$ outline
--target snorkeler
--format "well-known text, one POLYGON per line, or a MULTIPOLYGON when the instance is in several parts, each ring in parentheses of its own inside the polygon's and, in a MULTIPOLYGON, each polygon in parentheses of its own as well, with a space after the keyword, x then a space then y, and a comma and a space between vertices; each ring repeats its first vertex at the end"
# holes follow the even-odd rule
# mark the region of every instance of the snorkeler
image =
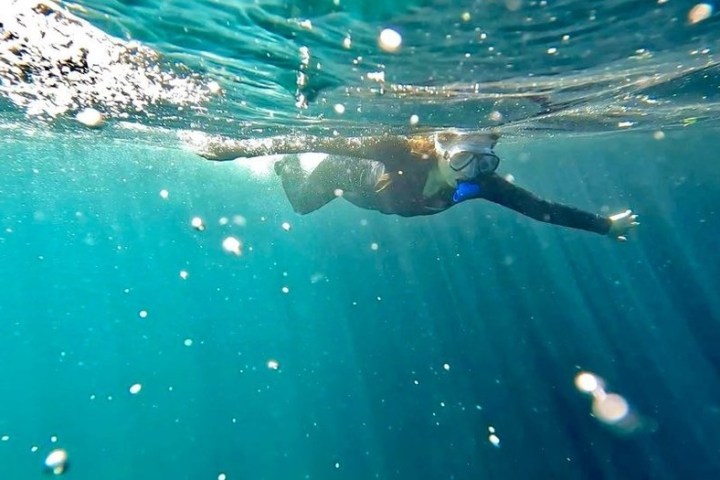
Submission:
POLYGON ((492 151, 499 136, 493 133, 469 133, 444 132, 433 134, 406 136, 385 136, 352 138, 303 136, 223 141, 209 145, 202 155, 210 160, 224 160, 271 155, 284 155, 275 164, 275 171, 281 178, 285 192, 294 210, 300 214, 307 214, 325 205, 335 198, 341 197, 362 208, 404 216, 432 215, 441 212, 459 203, 472 199, 484 199, 511 209, 539 221, 601 234, 624 241, 628 232, 638 225, 637 216, 629 210, 610 216, 603 216, 542 199, 495 173, 501 159, 492 151))

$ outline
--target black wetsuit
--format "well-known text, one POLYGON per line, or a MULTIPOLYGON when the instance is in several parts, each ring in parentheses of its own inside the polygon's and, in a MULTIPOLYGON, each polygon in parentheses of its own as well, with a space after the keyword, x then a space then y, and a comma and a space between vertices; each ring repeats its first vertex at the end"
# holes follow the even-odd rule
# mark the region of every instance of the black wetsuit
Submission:
MULTIPOLYGON (((276 164, 276 170, 280 175, 288 198, 296 212, 304 214, 314 211, 340 195, 347 200, 360 207, 403 216, 431 215, 445 210, 456 204, 453 200, 454 189, 449 186, 427 199, 423 194, 423 189, 433 165, 432 161, 407 163, 400 168, 390 162, 383 163, 385 176, 381 183, 377 183, 378 162, 370 160, 347 157, 329 156, 324 160, 309 174, 303 170, 297 157, 292 156, 276 164)), ((491 201, 539 221, 607 235, 612 223, 608 218, 558 203, 547 201, 493 173, 473 180, 480 188, 479 198, 491 201)))

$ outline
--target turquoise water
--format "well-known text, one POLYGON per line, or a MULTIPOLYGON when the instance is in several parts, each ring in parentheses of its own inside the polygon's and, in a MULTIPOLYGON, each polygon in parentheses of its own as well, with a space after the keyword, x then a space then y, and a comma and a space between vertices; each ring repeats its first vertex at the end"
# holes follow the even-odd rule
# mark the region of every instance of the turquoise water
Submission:
MULTIPOLYGON (((311 479, 426 478, 711 479, 720 476, 720 310, 718 249, 720 176, 717 160, 717 16, 688 26, 689 3, 604 2, 592 12, 581 2, 481 2, 285 3, 128 1, 66 4, 105 51, 114 48, 100 33, 137 41, 162 57, 136 55, 103 68, 109 93, 116 86, 127 98, 104 97, 80 78, 65 87, 107 116, 104 128, 88 129, 74 120, 79 105, 53 94, 39 68, 19 83, 4 49, 1 63, 0 274, 0 479, 43 478, 45 457, 55 448, 66 448, 70 462, 65 477, 76 479, 311 479), (540 195, 596 211, 636 210, 642 223, 627 243, 537 223, 488 203, 467 202, 439 215, 417 218, 386 216, 337 201, 306 217, 294 214, 267 161, 211 163, 192 153, 210 134, 242 139, 296 133, 358 134, 491 126, 501 129, 501 170, 540 195), (592 372, 629 403, 629 416, 613 426, 592 415, 591 400, 573 384, 580 371, 592 372), (380 52, 375 37, 388 25, 404 35, 397 53, 380 52), (304 45, 324 64, 318 71, 303 68, 297 52, 304 45), (221 245, 229 235, 242 241, 242 255, 228 254, 221 245), (307 72, 316 93, 297 86, 297 72, 307 72), (367 72, 385 70, 385 84, 362 78, 367 72), (552 112, 532 98, 538 92, 550 98, 552 112), (307 109, 296 106, 299 95, 309 95, 307 109), (193 217, 203 218, 205 230, 191 227, 193 217), (216 81, 225 93, 210 93, 209 82, 216 81), (138 111, 131 100, 150 102, 138 111), (350 31, 352 46, 341 45, 350 31), (309 18, 313 28, 296 26, 309 18)), ((0 21, 9 32, 9 12, 0 21)))

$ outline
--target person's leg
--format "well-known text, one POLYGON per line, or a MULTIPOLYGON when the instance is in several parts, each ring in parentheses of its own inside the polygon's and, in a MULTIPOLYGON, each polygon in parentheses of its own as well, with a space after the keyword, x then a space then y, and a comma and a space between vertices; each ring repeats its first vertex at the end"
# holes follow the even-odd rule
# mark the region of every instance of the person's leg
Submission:
POLYGON ((307 214, 323 206, 335 198, 334 190, 316 181, 311 180, 311 172, 308 172, 302 168, 299 160, 296 155, 290 155, 275 163, 275 171, 281 178, 282 184, 288 199, 295 212, 302 214, 307 214))
POLYGON ((275 166, 276 171, 281 177, 283 186, 289 201, 296 212, 302 214, 309 213, 323 206, 338 196, 338 190, 345 192, 372 192, 383 177, 384 171, 384 165, 376 161, 349 157, 329 156, 318 164, 316 168, 309 173, 303 169, 297 156, 293 155, 279 161, 275 166))

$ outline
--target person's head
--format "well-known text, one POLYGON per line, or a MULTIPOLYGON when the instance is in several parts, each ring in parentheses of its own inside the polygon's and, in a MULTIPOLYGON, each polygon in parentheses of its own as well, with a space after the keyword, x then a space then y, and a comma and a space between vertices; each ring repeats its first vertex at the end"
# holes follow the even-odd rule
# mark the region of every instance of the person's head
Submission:
POLYGON ((491 150, 498 136, 484 134, 462 135, 456 135, 442 137, 438 136, 436 143, 436 148, 439 155, 438 162, 439 171, 447 183, 452 187, 456 187, 458 183, 473 180, 483 176, 492 174, 497 168, 499 164, 499 157, 491 150))

